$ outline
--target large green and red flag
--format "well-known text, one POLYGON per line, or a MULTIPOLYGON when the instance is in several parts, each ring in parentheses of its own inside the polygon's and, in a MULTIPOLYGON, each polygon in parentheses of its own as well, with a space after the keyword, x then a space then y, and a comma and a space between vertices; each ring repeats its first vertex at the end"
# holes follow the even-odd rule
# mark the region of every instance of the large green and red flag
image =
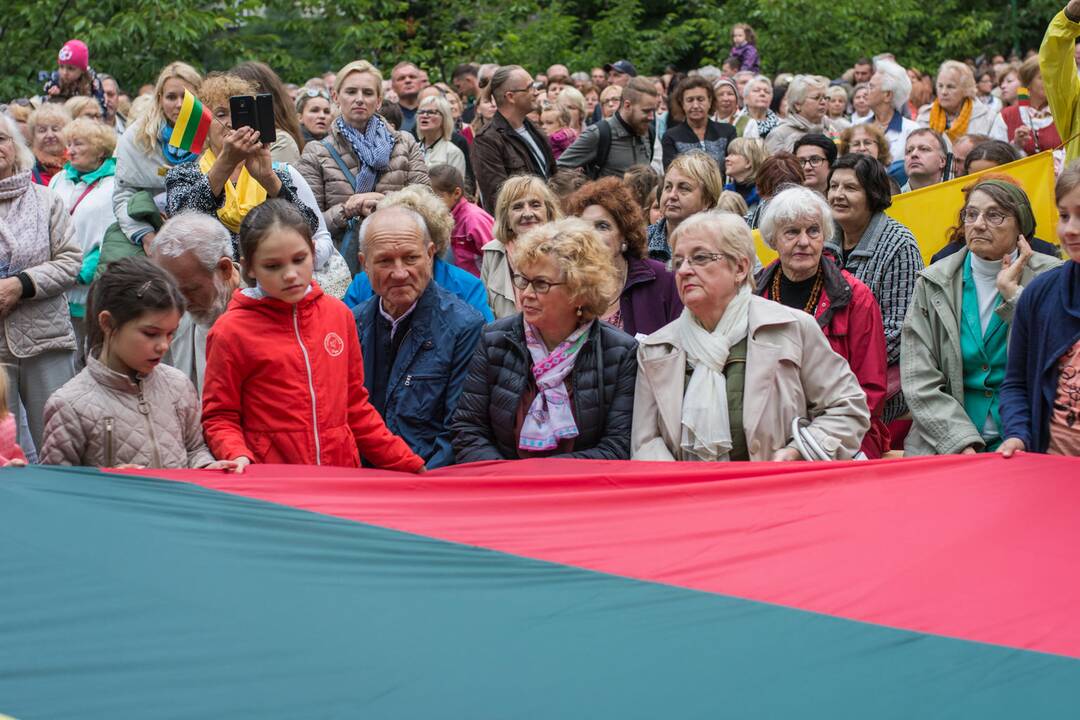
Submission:
POLYGON ((986 455, 847 463, 658 463, 549 460, 472 464, 414 476, 376 470, 252 465, 244 475, 191 471, 110 472, 40 467, 0 470, 0 713, 17 718, 486 718, 1073 718, 1080 704, 1080 459, 986 455))
POLYGON ((169 141, 169 145, 198 154, 202 152, 212 121, 212 117, 210 112, 193 93, 185 89, 181 109, 169 141))

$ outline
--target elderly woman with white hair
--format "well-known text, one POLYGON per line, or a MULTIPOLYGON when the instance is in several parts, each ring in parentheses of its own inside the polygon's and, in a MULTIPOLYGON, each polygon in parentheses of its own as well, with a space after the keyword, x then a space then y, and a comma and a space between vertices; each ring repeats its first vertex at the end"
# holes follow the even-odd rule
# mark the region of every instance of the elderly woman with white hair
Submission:
POLYGON ((920 108, 917 118, 918 125, 933 129, 945 135, 951 143, 966 134, 989 134, 995 118, 988 105, 976 100, 977 87, 973 71, 967 64, 953 60, 947 60, 940 65, 936 81, 936 99, 920 108))
POLYGON ((454 121, 450 104, 446 99, 438 95, 431 95, 421 100, 417 112, 417 128, 425 161, 428 167, 443 164, 451 165, 464 176, 466 172, 466 164, 464 154, 451 140, 454 130, 454 121))
POLYGON ((838 133, 826 116, 827 103, 826 96, 828 82, 824 77, 808 75, 796 75, 789 84, 786 97, 789 113, 766 138, 766 148, 771 155, 781 151, 792 152, 796 141, 808 134, 822 134, 833 137, 838 133))
POLYGON ((875 63, 875 71, 868 83, 867 102, 873 115, 867 122, 874 123, 883 134, 889 145, 889 153, 893 160, 887 169, 900 185, 907 181, 903 171, 903 161, 908 135, 920 125, 916 122, 903 116, 901 110, 907 103, 911 94, 912 86, 911 81, 904 69, 894 62, 882 58, 875 63))
POLYGON ((882 418, 887 389, 887 354, 881 310, 871 290, 863 283, 823 254, 826 239, 832 237, 834 226, 828 202, 819 193, 804 187, 790 187, 776 194, 761 217, 760 229, 763 241, 780 256, 758 275, 756 294, 813 316, 822 330, 831 348, 845 359, 866 395, 871 417, 870 429, 863 439, 861 450, 870 458, 878 458, 889 449, 889 432, 882 418))
POLYGON ((794 433, 810 438, 824 456, 837 460, 854 457, 871 422, 865 395, 848 363, 834 351, 812 316, 752 294, 755 250, 750 230, 738 215, 713 211, 694 215, 672 232, 673 267, 684 311, 678 319, 640 341, 631 446, 633 460, 756 461, 801 459, 794 433))
POLYGON ((20 404, 24 407, 30 434, 36 449, 41 447, 44 424, 44 405, 49 396, 74 376, 73 357, 76 343, 65 295, 75 284, 82 258, 68 210, 60 196, 32 180, 35 158, 13 120, 0 112, 0 269, 0 360, 7 373, 9 410, 17 416, 20 404))
POLYGON ((776 126, 780 123, 782 119, 770 108, 773 98, 773 86, 769 78, 761 75, 756 75, 747 82, 743 89, 743 98, 744 106, 736 120, 736 129, 741 137, 765 139, 776 126))

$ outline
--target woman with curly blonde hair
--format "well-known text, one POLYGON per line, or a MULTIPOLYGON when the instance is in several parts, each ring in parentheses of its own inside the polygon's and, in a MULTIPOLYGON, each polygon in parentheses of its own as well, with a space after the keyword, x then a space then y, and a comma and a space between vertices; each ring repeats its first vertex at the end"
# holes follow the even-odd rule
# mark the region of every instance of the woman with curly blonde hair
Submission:
POLYGON ((633 398, 637 369, 635 340, 599 319, 619 287, 609 250, 590 224, 573 218, 538 226, 517 239, 511 252, 514 285, 521 311, 485 327, 453 419, 453 444, 457 462, 554 456, 589 459, 628 459, 633 398))

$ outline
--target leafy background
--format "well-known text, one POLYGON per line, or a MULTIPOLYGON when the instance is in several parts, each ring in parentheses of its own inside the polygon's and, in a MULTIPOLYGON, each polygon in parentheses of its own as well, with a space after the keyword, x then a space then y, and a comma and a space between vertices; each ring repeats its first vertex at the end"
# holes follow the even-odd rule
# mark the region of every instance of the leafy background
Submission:
POLYGON ((93 68, 115 75, 126 89, 152 81, 162 65, 182 58, 203 69, 223 69, 245 59, 261 59, 274 67, 285 80, 298 83, 357 58, 368 58, 384 69, 406 57, 426 68, 435 80, 447 76, 455 64, 464 60, 521 64, 535 71, 559 61, 580 70, 622 57, 630 58, 642 72, 660 72, 667 64, 686 69, 708 63, 719 64, 728 54, 731 24, 746 21, 756 28, 765 72, 811 71, 836 77, 857 57, 891 50, 902 64, 932 69, 941 60, 1010 50, 1015 26, 1021 50, 1037 47, 1049 19, 1062 7, 1061 0, 1021 0, 1015 18, 1008 0, 978 2, 971 0, 747 0, 712 1, 698 0, 475 0, 454 3, 443 0, 222 0, 212 3, 183 0, 0 0, 13 6, 0 13, 0 99, 39 92, 38 70, 54 70, 57 49, 68 39, 76 36, 89 44, 93 68))

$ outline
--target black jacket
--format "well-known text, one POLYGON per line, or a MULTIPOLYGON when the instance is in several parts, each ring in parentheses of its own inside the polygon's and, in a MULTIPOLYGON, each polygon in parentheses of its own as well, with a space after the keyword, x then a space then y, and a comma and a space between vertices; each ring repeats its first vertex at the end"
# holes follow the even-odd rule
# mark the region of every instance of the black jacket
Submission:
MULTIPOLYGON (((528 385, 532 363, 525 341, 522 315, 518 314, 485 326, 476 352, 473 357, 452 424, 452 441, 457 463, 518 458, 518 438, 515 434, 516 417, 521 399, 528 385)), ((632 416, 637 367, 635 340, 612 326, 597 321, 590 330, 588 340, 580 351, 569 379, 573 400, 573 412, 579 433, 574 442, 574 451, 560 457, 587 459, 629 459, 632 416)))
POLYGON ((494 216, 497 195, 502 185, 510 176, 522 174, 536 175, 546 180, 556 169, 556 163, 546 136, 528 118, 524 122, 524 126, 544 156, 547 167, 546 172, 540 167, 527 143, 522 139, 500 112, 496 112, 491 122, 475 137, 471 151, 471 164, 480 193, 482 207, 494 216))
POLYGON ((721 174, 726 178, 725 162, 728 145, 737 137, 737 131, 733 125, 726 123, 719 123, 708 119, 704 142, 700 141, 692 128, 684 122, 671 127, 666 131, 662 139, 663 163, 665 170, 678 155, 695 150, 702 150, 716 161, 721 174))

